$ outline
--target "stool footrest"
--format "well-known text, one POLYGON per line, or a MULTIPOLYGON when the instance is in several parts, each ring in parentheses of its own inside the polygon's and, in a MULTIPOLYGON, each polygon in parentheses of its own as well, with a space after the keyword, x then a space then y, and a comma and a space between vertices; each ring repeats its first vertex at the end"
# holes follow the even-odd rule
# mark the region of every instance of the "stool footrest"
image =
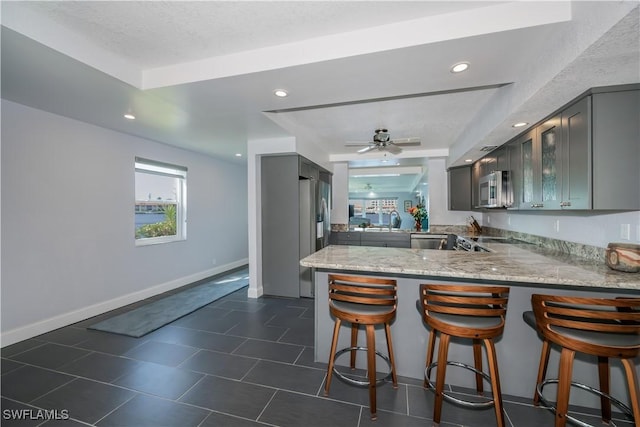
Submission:
MULTIPOLYGON (((350 384, 361 387, 369 387, 369 381, 363 381, 357 380, 346 375, 338 371, 334 365, 333 369, 333 373, 339 378, 344 381, 350 384)), ((381 378, 376 380, 376 386, 382 384, 390 378, 392 377, 391 367, 391 363, 389 358, 378 351, 375 351, 376 355, 386 362, 389 367, 389 373, 385 376, 381 378)), ((367 351, 367 347, 350 347, 344 348, 336 352, 334 360, 344 353, 352 351, 367 351)))
MULTIPOLYGON (((442 394, 445 401, 459 405, 467 408, 476 409, 486 409, 495 406, 495 402, 492 400, 481 402, 474 402, 458 398, 448 393, 443 391, 442 394)), ((478 370, 474 367, 460 362, 452 361, 447 361, 447 365, 459 367, 472 371, 477 374, 481 375, 487 381, 491 382, 491 378, 487 373, 478 370)), ((435 387, 430 378, 430 373, 432 369, 438 365, 437 361, 430 364, 425 370, 425 378, 429 386, 429 389, 435 392, 435 387)))
MULTIPOLYGON (((604 393, 598 389, 592 387, 578 382, 571 382, 571 386, 578 388, 605 398, 622 410, 623 414, 631 420, 633 421, 634 419, 632 410, 622 402, 608 394, 604 393)), ((555 383, 556 384, 560 381, 557 379, 548 379, 536 386, 536 392, 540 398, 541 402, 553 412, 556 413, 556 407, 549 403, 543 394, 543 389, 546 385, 555 383)), ((581 427, 595 427, 567 414, 565 419, 581 427)))

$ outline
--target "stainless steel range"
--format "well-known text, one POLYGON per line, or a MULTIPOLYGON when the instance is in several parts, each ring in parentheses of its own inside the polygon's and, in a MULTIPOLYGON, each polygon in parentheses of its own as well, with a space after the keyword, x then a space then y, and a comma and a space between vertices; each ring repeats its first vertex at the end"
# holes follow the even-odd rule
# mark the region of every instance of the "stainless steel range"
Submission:
POLYGON ((477 241, 467 238, 461 236, 457 236, 456 241, 456 249, 469 252, 490 252, 490 250, 480 245, 477 241))

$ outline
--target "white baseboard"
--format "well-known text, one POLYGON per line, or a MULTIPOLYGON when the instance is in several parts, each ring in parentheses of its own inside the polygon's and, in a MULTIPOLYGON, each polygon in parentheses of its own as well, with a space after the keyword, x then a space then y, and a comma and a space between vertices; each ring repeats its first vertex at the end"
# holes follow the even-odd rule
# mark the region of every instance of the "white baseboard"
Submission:
POLYGON ((248 264, 248 258, 240 260, 176 279, 139 291, 128 294, 73 311, 65 313, 27 325, 0 333, 0 346, 4 347, 54 330, 124 306, 186 285, 248 264))

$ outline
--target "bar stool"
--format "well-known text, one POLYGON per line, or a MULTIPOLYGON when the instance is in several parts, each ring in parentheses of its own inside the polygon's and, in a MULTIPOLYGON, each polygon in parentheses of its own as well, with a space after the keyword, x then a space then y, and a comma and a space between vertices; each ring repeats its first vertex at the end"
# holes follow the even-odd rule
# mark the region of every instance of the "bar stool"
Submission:
POLYGON ((466 407, 476 409, 494 407, 498 427, 505 426, 497 360, 493 339, 501 335, 504 328, 509 291, 509 287, 469 285, 454 285, 420 284, 421 313, 426 324, 431 328, 428 342, 424 385, 435 392, 434 412, 433 419, 435 423, 440 423, 443 400, 466 407), (472 402, 460 399, 444 391, 445 378, 447 365, 457 366, 476 372, 476 390, 480 396, 483 392, 483 378, 491 383, 492 399, 484 402, 472 402), (451 337, 472 339, 474 359, 474 367, 462 363, 448 360, 448 348, 451 337), (485 346, 490 375, 482 371, 482 342, 485 346), (433 362, 436 338, 436 334, 440 335, 438 350, 438 360, 433 362), (430 371, 436 366, 436 381, 435 388, 430 379, 430 371))
MULTIPOLYGON (((549 342, 546 338, 542 337, 542 348, 538 372, 533 394, 533 402, 535 406, 539 406, 540 400, 540 396, 537 391, 538 385, 542 383, 546 377, 546 375, 551 347, 549 342)), ((532 311, 525 311, 522 316, 525 323, 540 334, 541 334, 537 326, 534 312, 532 311)))
POLYGON ((611 418, 611 402, 619 407, 625 415, 635 420, 635 425, 640 426, 640 395, 637 375, 634 360, 640 353, 640 298, 618 298, 614 299, 598 298, 568 297, 534 294, 531 301, 538 331, 542 333, 544 341, 536 387, 536 396, 555 413, 555 427, 565 427, 567 420, 585 427, 589 425, 568 415, 570 388, 574 386, 600 396, 601 404, 601 415, 604 422, 608 423, 611 418), (572 381, 572 371, 575 351, 598 357, 599 389, 572 381), (632 409, 610 395, 609 386, 610 379, 609 358, 619 358, 624 368, 632 409), (549 347, 552 343, 561 347, 558 379, 545 379, 549 355, 549 347), (550 383, 558 383, 556 408, 549 404, 543 394, 544 387, 550 383))
POLYGON ((376 386, 382 383, 391 376, 394 390, 398 387, 392 343, 390 323, 395 317, 397 305, 397 286, 395 280, 369 277, 338 275, 329 275, 329 303, 330 313, 335 317, 335 321, 332 340, 324 395, 328 396, 333 372, 345 382, 358 386, 366 386, 369 390, 370 411, 372 420, 377 419, 376 396, 376 386), (360 381, 346 376, 335 369, 335 360, 343 353, 350 352, 350 367, 355 370, 356 351, 367 351, 367 375, 368 381, 360 381), (351 346, 336 352, 340 328, 342 321, 351 323, 351 346), (375 350, 375 325, 384 325, 387 345, 388 357, 375 350), (389 365, 390 371, 386 378, 376 379, 376 355, 382 358, 389 365), (364 325, 366 330, 366 347, 358 347, 357 338, 359 325, 364 325))

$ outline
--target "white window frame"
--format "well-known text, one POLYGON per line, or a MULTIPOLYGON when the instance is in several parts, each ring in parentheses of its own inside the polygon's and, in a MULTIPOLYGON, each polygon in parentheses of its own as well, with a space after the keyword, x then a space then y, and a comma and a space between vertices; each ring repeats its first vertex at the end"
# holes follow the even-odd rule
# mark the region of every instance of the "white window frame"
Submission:
POLYGON ((187 229, 186 225, 187 213, 187 168, 185 167, 137 157, 135 159, 135 173, 144 173, 163 176, 177 179, 176 190, 176 235, 144 238, 135 238, 135 207, 138 201, 134 199, 134 238, 136 246, 145 246, 186 240, 187 236, 187 229))

